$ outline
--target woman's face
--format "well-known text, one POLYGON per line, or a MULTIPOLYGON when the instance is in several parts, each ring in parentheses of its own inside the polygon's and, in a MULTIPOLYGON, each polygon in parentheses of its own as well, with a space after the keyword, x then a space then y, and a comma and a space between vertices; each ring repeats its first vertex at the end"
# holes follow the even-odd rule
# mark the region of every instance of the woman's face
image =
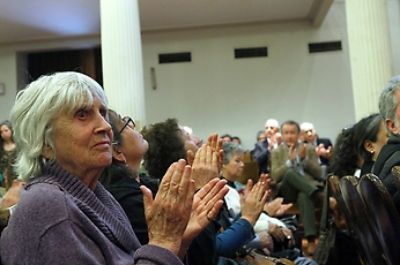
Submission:
POLYGON ((377 141, 372 143, 374 153, 372 158, 374 162, 375 161, 378 156, 382 148, 387 142, 388 138, 388 134, 383 121, 380 123, 380 127, 377 136, 377 141))
POLYGON ((53 129, 52 138, 54 146, 54 150, 45 150, 43 154, 46 158, 50 158, 55 157, 56 161, 63 169, 80 178, 85 182, 86 178, 98 177, 104 168, 110 164, 112 160, 112 151, 111 144, 113 137, 111 127, 106 119, 107 107, 103 105, 98 98, 95 98, 92 106, 84 109, 79 109, 71 114, 62 114, 55 118, 53 125, 53 129))
POLYGON ((244 165, 243 161, 244 157, 244 154, 241 153, 237 154, 239 153, 235 154, 234 154, 232 158, 228 163, 223 166, 223 173, 225 178, 232 181, 236 181, 241 175, 243 171, 244 165))
POLYGON ((194 137, 186 132, 186 131, 182 129, 181 131, 183 140, 184 141, 184 145, 185 151, 192 151, 194 155, 196 153, 198 149, 198 145, 197 145, 195 137, 194 137))
POLYGON ((7 125, 3 124, 0 128, 1 137, 4 141, 8 141, 8 140, 12 139, 12 132, 11 130, 7 125))
POLYGON ((133 162, 140 161, 148 150, 148 143, 143 137, 141 133, 135 129, 135 125, 133 121, 126 118, 121 120, 121 128, 123 128, 121 133, 122 137, 122 142, 120 146, 120 150, 124 155, 126 159, 128 164, 131 160, 133 162))

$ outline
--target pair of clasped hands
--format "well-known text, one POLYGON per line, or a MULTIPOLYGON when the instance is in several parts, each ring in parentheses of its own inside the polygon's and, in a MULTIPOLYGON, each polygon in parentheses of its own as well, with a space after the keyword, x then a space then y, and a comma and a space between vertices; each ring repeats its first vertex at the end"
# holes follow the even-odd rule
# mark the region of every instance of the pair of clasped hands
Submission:
POLYGON ((289 149, 289 160, 294 161, 296 160, 297 156, 302 160, 306 157, 307 148, 306 150, 307 144, 305 143, 301 143, 297 145, 295 144, 288 145, 289 149))

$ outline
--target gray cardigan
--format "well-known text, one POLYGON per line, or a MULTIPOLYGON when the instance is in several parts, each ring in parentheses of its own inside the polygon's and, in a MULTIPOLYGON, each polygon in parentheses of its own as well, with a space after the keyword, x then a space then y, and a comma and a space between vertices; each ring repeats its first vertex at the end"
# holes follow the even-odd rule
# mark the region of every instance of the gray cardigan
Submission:
POLYGON ((178 257, 168 250, 155 246, 149 245, 141 246, 135 235, 123 210, 99 182, 93 191, 77 178, 69 174, 55 164, 50 164, 45 168, 43 176, 36 178, 28 184, 22 193, 20 202, 11 217, 8 225, 2 233, 0 241, 0 253, 2 265, 17 265, 21 264, 38 265, 68 265, 93 265, 97 264, 112 265, 145 264, 182 264, 178 257))

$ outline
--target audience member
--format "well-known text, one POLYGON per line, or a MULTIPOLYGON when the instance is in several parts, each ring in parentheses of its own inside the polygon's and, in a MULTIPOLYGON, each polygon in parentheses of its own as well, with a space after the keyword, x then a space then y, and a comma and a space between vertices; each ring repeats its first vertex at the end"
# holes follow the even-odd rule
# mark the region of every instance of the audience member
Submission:
POLYGON ((191 169, 183 160, 173 164, 169 169, 160 185, 160 190, 154 200, 150 190, 142 186, 145 199, 147 221, 149 229, 149 245, 141 246, 136 237, 123 210, 98 181, 103 169, 112 162, 112 131, 107 119, 107 101, 103 90, 93 79, 78 73, 66 72, 41 77, 19 93, 11 113, 17 147, 19 148, 16 170, 21 179, 29 180, 18 204, 1 236, 0 252, 2 264, 170 264, 183 264, 177 256, 181 245, 182 237, 190 217, 194 192, 194 186, 190 177, 191 169))
MULTIPOLYGON (((281 198, 277 198, 269 203, 265 202, 257 207, 257 203, 252 202, 246 199, 249 193, 248 184, 241 196, 237 190, 236 180, 241 176, 243 169, 243 157, 244 151, 240 146, 233 143, 223 143, 224 157, 224 163, 222 171, 222 177, 228 180, 229 191, 225 198, 226 211, 221 211, 221 224, 225 229, 230 225, 235 226, 240 218, 247 219, 247 225, 252 225, 254 232, 252 233, 247 232, 247 237, 251 236, 255 232, 257 236, 250 241, 243 234, 243 240, 242 245, 246 244, 246 248, 252 247, 264 251, 264 254, 281 257, 284 252, 284 257, 289 257, 297 264, 316 264, 301 256, 299 250, 294 248, 295 244, 293 233, 286 225, 285 223, 275 218, 269 216, 263 212, 261 213, 262 208, 267 212, 272 212, 275 214, 283 214, 291 205, 282 204, 281 198), (223 213, 227 213, 225 217, 223 213)), ((266 173, 260 176, 260 181, 265 181, 267 177, 266 173)), ((236 237, 239 237, 239 233, 237 233, 236 237)), ((236 238, 236 242, 240 241, 236 238)))
POLYGON ((306 143, 308 143, 314 146, 319 157, 319 161, 321 166, 322 173, 321 177, 324 178, 326 177, 327 169, 329 165, 329 161, 332 155, 332 144, 329 138, 320 138, 317 134, 313 124, 309 122, 304 122, 300 125, 303 141, 306 143))
POLYGON ((275 149, 279 146, 280 142, 280 138, 281 136, 279 133, 279 123, 277 120, 273 119, 268 119, 265 123, 265 136, 268 140, 268 146, 269 150, 275 149))
POLYGON ((257 142, 261 142, 265 140, 266 138, 265 134, 265 130, 261 130, 257 132, 256 137, 257 142))
POLYGON ((296 121, 285 121, 281 127, 283 142, 277 149, 272 151, 271 174, 272 179, 278 183, 278 195, 282 196, 286 202, 296 202, 300 209, 300 213, 304 226, 304 234, 308 241, 308 254, 312 254, 315 248, 315 241, 317 233, 316 227, 315 208, 314 202, 318 197, 318 193, 320 184, 321 169, 318 161, 318 157, 313 146, 303 143, 299 143, 300 127, 296 121))
MULTIPOLYGON (((362 119, 351 127, 343 130, 337 139, 333 148, 334 150, 330 165, 330 172, 340 178, 349 175, 361 176, 367 173, 371 173, 371 168, 379 153, 382 147, 387 142, 387 133, 382 119, 379 114, 372 114, 362 119)), ((335 244, 331 247, 335 249, 335 255, 330 257, 333 260, 338 264, 360 264, 356 248, 356 242, 349 232, 345 217, 338 207, 336 199, 332 197, 329 198, 330 215, 332 215, 335 221, 336 237, 335 244)))
POLYGON ((1 133, 0 142, 0 182, 3 187, 7 190, 11 187, 14 179, 16 179, 16 175, 14 169, 15 160, 17 155, 16 145, 13 139, 13 129, 11 124, 9 121, 5 121, 0 124, 0 135, 1 133))
POLYGON ((257 162, 259 169, 259 174, 266 173, 268 173, 270 164, 269 157, 268 138, 266 138, 266 134, 265 131, 259 131, 257 134, 257 141, 254 148, 251 152, 252 158, 257 162))
POLYGON ((225 142, 231 142, 232 140, 232 136, 228 134, 225 134, 221 136, 222 141, 225 142))
MULTIPOLYGON (((192 153, 197 152, 191 149, 187 151, 187 147, 194 147, 195 145, 189 144, 184 142, 191 142, 190 138, 185 136, 175 119, 167 119, 166 121, 153 124, 142 131, 144 137, 149 144, 149 149, 144 157, 144 166, 151 177, 161 179, 168 166, 167 164, 174 159, 187 159, 190 164, 193 160, 192 153)), ((216 249, 216 235, 220 228, 216 222, 211 222, 206 228, 191 244, 187 252, 188 264, 194 265, 209 264, 216 264, 218 260, 216 249)), ((220 146, 223 140, 219 141, 214 138, 212 146, 220 146)), ((196 190, 202 187, 201 181, 195 180, 196 190)), ((219 159, 218 164, 222 163, 221 159, 222 155, 221 152, 218 157, 219 159)), ((216 174, 218 175, 220 169, 220 165, 216 174)), ((214 148, 219 151, 220 147, 214 148)))
POLYGON ((381 150, 378 156, 372 171, 381 179, 391 196, 398 210, 400 211, 400 192, 398 188, 398 182, 395 178, 392 172, 392 167, 400 165, 400 104, 400 76, 396 76, 391 79, 386 87, 381 93, 379 101, 379 108, 380 114, 384 120, 388 132, 390 136, 386 145, 381 150))
POLYGON ((373 114, 360 120, 355 126, 354 137, 355 137, 356 149, 357 152, 362 161, 361 171, 360 174, 361 176, 368 173, 371 173, 374 164, 380 152, 383 147, 387 142, 388 138, 388 134, 383 121, 382 117, 378 114, 373 114))
MULTIPOLYGON (((133 229, 141 244, 148 244, 148 230, 144 213, 143 195, 140 189, 140 185, 144 185, 150 187, 154 195, 158 189, 158 182, 151 178, 143 174, 139 175, 140 164, 148 148, 148 143, 136 129, 134 121, 130 117, 121 118, 114 110, 109 110, 109 121, 111 125, 114 137, 113 144, 113 163, 103 171, 102 181, 106 187, 120 204, 124 210, 130 221, 133 229)), ((212 216, 210 207, 216 207, 213 212, 218 213, 219 209, 222 205, 223 193, 219 195, 216 189, 222 189, 224 184, 213 181, 210 185, 204 188, 210 194, 221 196, 216 198, 209 196, 204 199, 213 200, 206 205, 196 204, 211 214, 201 216, 206 219, 201 222, 201 226, 195 228, 204 228, 209 222, 206 216, 212 216)), ((204 165, 199 169, 198 163, 195 163, 192 168, 192 178, 196 179, 203 178, 207 178, 200 183, 207 183, 207 181, 218 176, 216 168, 212 169, 211 167, 213 152, 204 154, 212 157, 206 157, 204 165), (194 176, 194 172, 200 172, 201 175, 194 176)), ((199 231, 195 231, 188 229, 194 226, 188 225, 184 235, 184 244, 189 244, 199 231)), ((195 194, 195 201, 206 203, 202 198, 197 198, 201 192, 195 194)), ((192 211, 191 222, 196 222, 196 211, 192 211)), ((199 152, 195 155, 199 155, 204 153, 199 152)), ((215 141, 218 136, 214 135, 215 141)))
POLYGON ((241 139, 238 137, 237 136, 233 136, 232 138, 232 142, 237 144, 240 145, 241 145, 241 139))
POLYGON ((234 258, 238 250, 246 244, 253 240, 252 245, 262 249, 267 249, 268 252, 272 251, 272 242, 267 237, 265 241, 260 241, 260 236, 256 243, 254 240, 254 232, 253 227, 258 219, 263 209, 267 199, 268 194, 266 191, 267 186, 266 175, 264 175, 252 190, 252 180, 247 183, 242 199, 236 189, 235 182, 242 174, 244 165, 243 161, 244 151, 239 145, 230 142, 223 144, 224 156, 224 164, 222 168, 222 177, 228 181, 229 190, 224 199, 225 203, 224 208, 218 220, 221 226, 225 230, 231 226, 238 232, 231 235, 235 238, 227 238, 225 233, 217 235, 217 251, 220 256, 234 258))

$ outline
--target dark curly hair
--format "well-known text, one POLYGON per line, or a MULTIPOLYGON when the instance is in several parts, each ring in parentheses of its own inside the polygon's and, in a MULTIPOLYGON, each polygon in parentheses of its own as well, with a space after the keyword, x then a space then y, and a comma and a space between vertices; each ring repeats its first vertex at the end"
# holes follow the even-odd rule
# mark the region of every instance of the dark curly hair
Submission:
POLYGON ((358 166, 359 157, 356 150, 356 146, 354 142, 354 138, 355 124, 352 127, 344 129, 342 131, 337 137, 336 141, 333 147, 333 154, 331 159, 329 168, 329 172, 340 177, 348 175, 353 175, 358 166))
POLYGON ((356 169, 361 166, 356 163, 362 159, 364 164, 372 162, 372 154, 365 149, 364 144, 367 139, 376 143, 382 119, 380 115, 376 113, 377 114, 372 114, 362 119, 350 128, 344 130, 339 135, 333 148, 333 155, 330 164, 330 172, 340 177, 348 175, 353 175, 356 169))
POLYGON ((156 123, 147 128, 143 128, 142 134, 149 144, 149 148, 144 157, 144 165, 150 176, 161 179, 171 164, 181 159, 185 159, 186 157, 185 144, 181 129, 180 129, 176 119, 168 119, 164 122, 156 123))

